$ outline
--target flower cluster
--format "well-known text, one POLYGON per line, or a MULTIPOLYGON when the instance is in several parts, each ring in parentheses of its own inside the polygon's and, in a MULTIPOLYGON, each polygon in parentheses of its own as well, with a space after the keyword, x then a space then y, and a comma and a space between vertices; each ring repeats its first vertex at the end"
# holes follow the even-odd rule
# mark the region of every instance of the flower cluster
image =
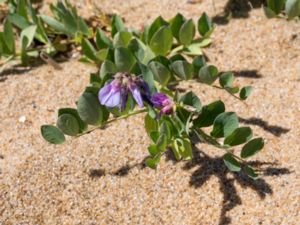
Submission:
POLYGON ((148 84, 139 76, 136 76, 126 72, 120 72, 115 75, 113 80, 100 89, 98 96, 99 100, 101 104, 111 108, 114 107, 118 107, 122 111, 125 109, 127 100, 130 93, 140 108, 144 108, 144 102, 160 110, 160 116, 164 114, 169 115, 173 113, 173 108, 174 104, 172 100, 162 93, 156 93, 151 96, 148 84))

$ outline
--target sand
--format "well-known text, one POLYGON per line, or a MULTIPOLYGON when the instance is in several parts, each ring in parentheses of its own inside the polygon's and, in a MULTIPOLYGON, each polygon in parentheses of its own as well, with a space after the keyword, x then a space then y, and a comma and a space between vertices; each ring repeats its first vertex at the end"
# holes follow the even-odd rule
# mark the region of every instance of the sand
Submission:
MULTIPOLYGON (((221 156, 225 152, 203 144, 194 145, 195 159, 191 162, 175 162, 169 153, 164 157, 157 170, 152 170, 143 166, 143 162, 147 154, 147 147, 150 141, 143 129, 143 115, 121 121, 77 139, 69 139, 67 144, 56 146, 48 144, 40 137, 40 125, 55 122, 58 108, 73 106, 89 81, 89 73, 97 69, 72 60, 60 64, 63 70, 55 70, 49 65, 42 65, 29 69, 8 68, 0 77, 0 224, 181 224, 298 224, 300 219, 300 175, 299 171, 300 101, 300 22, 271 19, 266 19, 261 9, 257 8, 236 16, 228 22, 218 19, 218 25, 213 36, 213 45, 205 50, 211 62, 222 71, 234 71, 237 76, 237 84, 241 86, 254 85, 254 93, 247 102, 248 107, 222 91, 211 88, 193 81, 182 83, 179 88, 194 91, 200 98, 204 105, 219 98, 225 102, 228 110, 237 111, 243 123, 252 127, 256 136, 263 136, 266 140, 266 145, 263 151, 253 158, 252 164, 260 167, 264 173, 259 180, 253 181, 242 175, 230 173, 223 164, 221 156)), ((196 20, 204 10, 211 16, 222 13, 227 1, 215 0, 216 10, 212 6, 211 1, 206 0, 190 4, 182 0, 154 0, 150 1, 144 0, 98 0, 98 6, 108 13, 117 12, 123 16, 129 26, 141 27, 159 15, 169 18, 179 12, 196 20)), ((80 11, 84 16, 89 17, 84 1, 75 1, 80 11)))

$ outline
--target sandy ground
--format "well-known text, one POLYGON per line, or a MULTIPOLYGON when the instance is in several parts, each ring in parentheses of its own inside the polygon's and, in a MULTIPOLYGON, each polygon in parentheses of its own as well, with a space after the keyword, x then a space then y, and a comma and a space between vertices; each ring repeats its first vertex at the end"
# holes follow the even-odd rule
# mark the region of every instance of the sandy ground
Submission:
MULTIPOLYGON (((156 171, 143 167, 143 161, 147 155, 146 149, 149 142, 143 127, 143 117, 139 116, 115 123, 104 130, 100 130, 74 140, 60 146, 49 145, 40 137, 40 125, 47 123, 53 123, 56 119, 57 110, 62 107, 75 107, 74 103, 88 82, 90 72, 96 69, 75 61, 62 63, 63 70, 57 71, 47 64, 28 70, 8 70, 0 76, 0 224, 183 224, 299 224, 300 216, 300 159, 299 155, 300 117, 300 24, 283 20, 267 20, 260 9, 256 9, 246 13, 245 18, 234 18, 227 23, 219 24, 213 36, 213 45, 205 50, 211 61, 223 71, 232 70, 237 76, 237 83, 241 85, 253 85, 255 89, 246 107, 222 91, 216 90, 194 82, 183 83, 179 88, 194 90, 205 104, 220 98, 226 102, 227 109, 236 111, 241 116, 241 121, 254 129, 255 135, 264 137, 267 143, 265 149, 253 159, 253 164, 261 167, 265 174, 257 181, 250 180, 241 175, 229 173, 224 166, 221 159, 223 152, 206 145, 200 144, 195 145, 195 159, 191 162, 176 162, 167 154, 156 171), (26 117, 25 123, 19 122, 21 115, 26 117)), ((195 19, 205 10, 211 17, 221 12, 227 1, 217 0, 215 12, 210 1, 206 0, 201 3, 189 4, 184 0, 160 1, 134 0, 126 1, 118 0, 99 0, 97 4, 107 12, 118 12, 125 18, 128 25, 138 27, 160 15, 169 18, 179 12, 195 19)), ((83 1, 76 1, 82 12, 86 13, 83 1)))

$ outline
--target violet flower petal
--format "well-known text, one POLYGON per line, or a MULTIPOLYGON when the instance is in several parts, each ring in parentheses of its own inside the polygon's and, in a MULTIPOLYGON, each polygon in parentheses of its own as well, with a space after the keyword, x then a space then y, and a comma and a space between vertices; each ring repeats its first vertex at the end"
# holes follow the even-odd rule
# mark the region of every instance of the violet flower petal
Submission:
POLYGON ((151 97, 151 101, 154 106, 154 107, 159 108, 163 107, 164 106, 164 102, 169 99, 165 94, 161 93, 156 93, 151 97))
POLYGON ((128 97, 128 89, 126 88, 121 88, 121 93, 120 91, 121 95, 121 98, 119 108, 120 106, 120 111, 124 111, 124 109, 125 109, 128 97))
POLYGON ((169 115, 173 113, 173 105, 170 104, 170 105, 165 106, 161 109, 160 114, 160 115, 164 114, 165 115, 169 115))
POLYGON ((143 108, 141 107, 145 107, 144 106, 141 94, 136 85, 132 85, 130 86, 130 90, 131 92, 133 97, 139 106, 139 107, 143 108))
POLYGON ((99 99, 101 104, 106 106, 109 107, 114 107, 120 104, 121 95, 120 90, 120 88, 112 83, 108 84, 107 85, 100 89, 98 96, 99 99))

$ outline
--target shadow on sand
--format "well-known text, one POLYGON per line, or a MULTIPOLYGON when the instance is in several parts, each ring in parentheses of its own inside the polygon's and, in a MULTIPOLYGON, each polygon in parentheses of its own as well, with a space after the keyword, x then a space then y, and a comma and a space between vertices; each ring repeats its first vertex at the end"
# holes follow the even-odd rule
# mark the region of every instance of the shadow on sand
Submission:
POLYGON ((249 125, 253 125, 261 127, 261 128, 270 133, 274 135, 275 136, 279 137, 283 134, 287 133, 291 130, 277 125, 268 125, 270 124, 262 119, 254 117, 248 118, 243 118, 239 117, 239 121, 242 123, 249 125))
POLYGON ((249 17, 249 12, 253 9, 257 8, 261 8, 262 6, 265 2, 265 0, 228 0, 223 10, 223 12, 213 17, 213 22, 219 25, 225 25, 229 23, 230 19, 245 19, 249 17))
MULTIPOLYGON (((269 162, 251 161, 247 164, 260 169, 261 173, 261 178, 254 180, 242 173, 233 173, 228 170, 223 161, 222 157, 212 157, 206 154, 194 146, 193 151, 194 156, 193 160, 185 163, 182 169, 185 170, 189 170, 193 169, 193 171, 190 176, 190 186, 194 188, 200 188, 213 176, 218 178, 219 182, 219 189, 223 196, 222 208, 219 220, 219 225, 231 224, 231 218, 226 214, 237 206, 242 204, 242 200, 238 193, 234 183, 237 182, 244 188, 250 188, 257 193, 262 200, 268 195, 272 195, 273 191, 271 185, 266 182, 264 178, 268 176, 279 176, 291 173, 290 169, 278 167, 276 163, 269 162)), ((145 168, 145 158, 141 163, 137 163, 132 165, 126 165, 116 170, 117 171, 107 172, 102 169, 93 169, 89 171, 89 177, 93 179, 99 178, 108 175, 122 177, 124 177, 128 175, 131 169, 137 167, 141 170, 145 168)), ((166 160, 171 160, 174 164, 178 163, 169 149, 166 153, 166 160)))

